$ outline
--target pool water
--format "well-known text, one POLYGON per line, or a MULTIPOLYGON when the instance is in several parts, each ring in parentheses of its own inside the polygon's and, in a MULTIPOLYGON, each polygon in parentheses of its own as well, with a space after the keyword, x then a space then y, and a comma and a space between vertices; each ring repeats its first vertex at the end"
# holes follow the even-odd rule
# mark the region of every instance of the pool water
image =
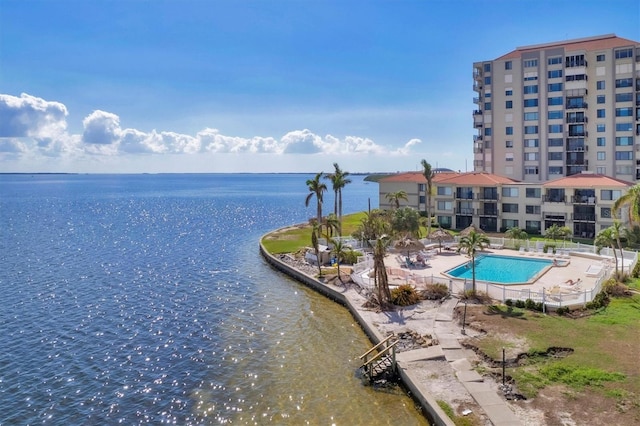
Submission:
MULTIPOLYGON (((475 275, 477 281, 483 281, 501 284, 519 284, 532 282, 539 274, 552 264, 552 260, 544 259, 533 259, 518 257, 487 255, 482 255, 475 258, 475 275)), ((464 264, 445 272, 445 274, 457 279, 472 279, 472 270, 470 262, 464 264)))

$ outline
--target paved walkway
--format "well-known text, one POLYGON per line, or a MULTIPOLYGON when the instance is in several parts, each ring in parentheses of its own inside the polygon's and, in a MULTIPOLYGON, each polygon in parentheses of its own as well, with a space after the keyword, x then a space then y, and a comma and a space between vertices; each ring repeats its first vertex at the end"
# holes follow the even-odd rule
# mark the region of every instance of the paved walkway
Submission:
POLYGON ((454 371, 457 378, 471 396, 482 409, 494 426, 516 426, 522 424, 503 398, 492 388, 490 383, 485 382, 482 376, 475 371, 469 359, 476 357, 472 350, 463 348, 459 340, 462 337, 466 338, 470 333, 477 334, 471 330, 465 330, 467 334, 463 335, 459 326, 453 317, 454 310, 460 300, 456 298, 448 298, 438 309, 433 322, 433 334, 440 344, 426 348, 398 353, 397 358, 402 368, 412 369, 408 364, 413 361, 444 358, 454 371))

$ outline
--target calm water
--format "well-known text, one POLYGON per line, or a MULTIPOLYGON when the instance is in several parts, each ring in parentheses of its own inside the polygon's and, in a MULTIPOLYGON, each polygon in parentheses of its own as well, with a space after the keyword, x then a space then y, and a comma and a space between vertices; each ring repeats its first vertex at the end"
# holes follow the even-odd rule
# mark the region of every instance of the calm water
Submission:
MULTIPOLYGON (((477 280, 505 284, 512 284, 528 282, 532 279, 544 269, 552 264, 552 260, 532 259, 518 257, 500 256, 484 255, 475 258, 475 272, 477 280)), ((450 275, 459 278, 472 279, 472 269, 468 263, 467 263, 446 272, 450 275)))
MULTIPOLYGON (((376 391, 363 385, 356 373, 358 356, 369 348, 368 340, 344 309, 270 269, 258 255, 258 237, 272 229, 304 221, 315 215, 315 203, 305 209, 306 180, 313 175, 0 175, 0 293, 0 424, 100 425, 105 424, 340 424, 426 424, 411 400, 399 391, 376 391)), ((345 213, 378 206, 377 184, 366 184, 359 175, 344 191, 345 213)), ((333 207, 332 193, 326 194, 326 210, 333 207)))

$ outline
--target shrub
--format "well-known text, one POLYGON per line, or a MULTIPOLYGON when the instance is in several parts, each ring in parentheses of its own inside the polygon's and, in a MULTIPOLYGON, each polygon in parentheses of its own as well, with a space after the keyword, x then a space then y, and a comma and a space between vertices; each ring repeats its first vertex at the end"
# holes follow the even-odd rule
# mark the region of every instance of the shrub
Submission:
POLYGON ((536 304, 536 302, 531 299, 527 299, 524 304, 524 307, 527 309, 531 310, 535 310, 536 304))
POLYGON ((569 313, 570 311, 571 310, 567 307, 560 307, 556 309, 556 311, 557 315, 562 316, 569 313))
POLYGON ((627 294, 627 287, 619 282, 612 278, 604 282, 602 286, 602 291, 606 293, 607 295, 612 296, 619 296, 617 297, 623 296, 627 294))
POLYGON ((511 307, 515 304, 514 303, 512 299, 506 299, 505 301, 505 305, 511 307))
POLYGON ((400 286, 396 288, 391 291, 391 299, 393 304, 399 306, 407 306, 412 305, 418 303, 420 299, 418 294, 414 288, 410 285, 406 284, 400 286))
POLYGON ((632 272, 632 277, 635 278, 636 278, 640 277, 640 262, 637 262, 632 272))
POLYGON ((357 261, 358 257, 363 256, 362 252, 355 250, 347 250, 344 254, 342 259, 342 263, 347 264, 352 264, 350 265, 357 263, 357 261))
POLYGON ((516 300, 515 305, 518 308, 525 308, 525 302, 521 300, 516 300))
POLYGON ((449 288, 444 284, 429 284, 421 293, 421 297, 427 300, 437 300, 441 299, 445 297, 449 294, 449 288))
POLYGON ((586 305, 585 305, 587 309, 599 309, 607 306, 609 301, 609 298, 606 292, 602 291, 600 291, 591 302, 586 303, 586 305))
POLYGON ((542 302, 539 302, 535 304, 535 309, 536 311, 543 312, 544 308, 544 306, 542 302))

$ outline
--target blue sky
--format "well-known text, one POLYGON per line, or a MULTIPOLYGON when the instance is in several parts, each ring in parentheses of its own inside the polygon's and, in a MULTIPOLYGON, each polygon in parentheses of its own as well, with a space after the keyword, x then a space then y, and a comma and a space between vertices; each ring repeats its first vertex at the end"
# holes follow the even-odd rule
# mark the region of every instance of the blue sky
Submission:
POLYGON ((613 33, 624 38, 640 41, 640 3, 636 0, 593 1, 451 0, 349 1, 203 0, 145 1, 137 0, 47 1, 0 0, 0 172, 328 172, 335 161, 350 172, 417 170, 423 157, 434 166, 463 170, 472 170, 473 103, 472 62, 493 59, 520 46, 613 33))

